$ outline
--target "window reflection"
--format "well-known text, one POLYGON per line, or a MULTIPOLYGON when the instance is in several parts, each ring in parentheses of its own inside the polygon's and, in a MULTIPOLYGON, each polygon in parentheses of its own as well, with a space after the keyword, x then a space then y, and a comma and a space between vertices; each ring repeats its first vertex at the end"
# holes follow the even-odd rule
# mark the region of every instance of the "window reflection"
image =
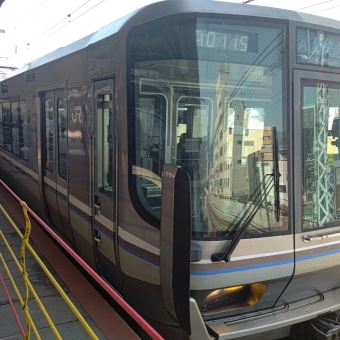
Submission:
POLYGON ((287 156, 285 130, 282 112, 282 68, 284 64, 283 41, 284 28, 263 25, 253 26, 238 22, 234 25, 221 20, 205 18, 180 22, 172 22, 171 29, 164 25, 157 30, 140 29, 133 34, 132 65, 133 112, 135 132, 133 158, 134 187, 143 208, 154 217, 159 218, 160 214, 162 165, 168 163, 176 164, 188 172, 191 180, 192 222, 194 237, 211 237, 232 235, 239 228, 257 204, 261 206, 247 231, 248 235, 288 231, 287 156), (281 175, 278 187, 280 199, 281 217, 279 222, 275 220, 275 194, 273 186, 267 185, 271 181, 274 163, 273 135, 274 128, 279 132, 278 161, 281 175), (264 192, 266 197, 261 204, 259 198, 264 192))
POLYGON ((44 102, 45 132, 45 139, 46 143, 45 150, 45 157, 46 161, 45 165, 46 169, 50 171, 50 172, 54 172, 54 132, 53 128, 54 124, 53 109, 53 102, 50 98, 44 101, 44 102))
POLYGON ((26 105, 25 101, 20 101, 18 102, 8 102, 0 103, 0 146, 5 147, 5 149, 14 153, 27 161, 27 118, 26 105))
POLYGON ((16 102, 12 102, 11 104, 12 118, 11 124, 12 132, 12 152, 18 155, 19 155, 19 129, 20 111, 19 104, 16 102))
POLYGON ((20 101, 19 104, 19 118, 18 116, 19 124, 19 139, 20 155, 23 159, 27 160, 28 156, 28 127, 29 121, 27 113, 26 104, 24 101, 20 101))
POLYGON ((339 225, 340 211, 340 165, 339 144, 340 132, 339 127, 340 87, 335 85, 330 85, 326 83, 305 83, 303 86, 303 100, 302 104, 303 126, 302 134, 303 138, 303 194, 302 198, 303 204, 303 228, 309 228, 322 227, 339 225))
POLYGON ((67 127, 66 104, 66 98, 59 98, 57 102, 58 120, 58 166, 59 176, 67 180, 67 127))
POLYGON ((97 99, 97 111, 96 134, 96 174, 98 190, 109 196, 112 196, 113 186, 112 188, 113 172, 113 127, 112 104, 112 94, 105 94, 103 95, 99 95, 97 99))

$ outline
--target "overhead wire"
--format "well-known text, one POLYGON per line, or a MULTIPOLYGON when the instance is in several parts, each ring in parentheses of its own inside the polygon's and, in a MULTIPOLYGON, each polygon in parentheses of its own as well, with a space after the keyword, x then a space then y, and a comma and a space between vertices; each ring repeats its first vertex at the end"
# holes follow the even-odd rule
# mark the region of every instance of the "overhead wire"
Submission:
POLYGON ((92 7, 88 10, 84 12, 80 15, 64 25, 57 30, 52 33, 43 39, 43 40, 47 40, 46 39, 59 31, 69 24, 74 22, 77 19, 91 10, 96 7, 100 4, 106 0, 103 0, 101 1, 94 6, 92 7))
POLYGON ((52 29, 58 25, 66 19, 68 19, 66 18, 68 17, 64 18, 56 24, 50 28, 46 31, 36 38, 37 39, 38 39, 44 35, 52 29))
POLYGON ((340 7, 340 5, 336 6, 329 8, 324 9, 313 12, 312 13, 312 14, 321 12, 335 8, 336 8, 340 7))
MULTIPOLYGON (((68 19, 73 14, 81 8, 86 4, 92 0, 88 0, 75 10, 71 13, 69 14, 61 20, 56 24, 43 33, 39 36, 36 38, 38 39, 44 35, 58 25, 66 19, 68 19)), ((44 2, 49 1, 47 0, 44 2)))
POLYGON ((37 8, 33 10, 34 11, 30 13, 32 14, 35 13, 38 9, 44 5, 48 0, 46 0, 41 4, 37 7, 37 8))
POLYGON ((79 7, 71 13, 69 14, 71 15, 77 11, 87 3, 91 1, 92 0, 89 0, 84 3, 79 7))
POLYGON ((282 31, 279 32, 279 33, 267 46, 257 57, 254 61, 249 67, 248 69, 239 81, 230 96, 231 98, 235 97, 238 90, 249 77, 255 68, 266 58, 267 58, 270 53, 281 44, 282 44, 282 41, 281 41, 268 52, 267 52, 278 37, 284 33, 283 29, 282 31), (263 54, 266 53, 267 51, 266 55, 263 54), (255 63, 259 62, 258 63, 258 64, 255 63))
POLYGON ((335 0, 326 0, 328 1, 324 1, 313 5, 311 5, 297 9, 296 8, 297 12, 299 10, 306 9, 312 7, 313 7, 326 3, 333 1, 335 0))

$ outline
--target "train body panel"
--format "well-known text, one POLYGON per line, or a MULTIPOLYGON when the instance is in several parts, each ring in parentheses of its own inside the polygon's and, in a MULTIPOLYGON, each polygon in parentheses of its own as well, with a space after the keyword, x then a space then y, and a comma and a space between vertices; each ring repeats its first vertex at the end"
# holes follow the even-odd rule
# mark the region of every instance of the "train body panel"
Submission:
POLYGON ((258 239, 255 245, 252 240, 241 240, 231 262, 212 263, 209 261, 211 254, 221 252, 226 246, 226 242, 218 241, 220 250, 210 244, 207 248, 203 242, 198 242, 202 247, 202 260, 191 265, 191 273, 192 277, 191 284, 191 288, 195 290, 200 289, 212 289, 228 281, 228 286, 232 286, 237 285, 239 281, 247 283, 273 280, 292 276, 292 264, 294 264, 294 252, 291 246, 292 242, 292 235, 278 236, 276 244, 268 244, 267 240, 263 239, 258 239))
POLYGON ((335 47, 339 45, 339 22, 288 11, 210 1, 190 0, 161 2, 140 9, 93 34, 30 63, 0 84, 0 175, 29 205, 64 237, 84 259, 119 291, 127 301, 167 338, 186 339, 207 339, 207 332, 221 339, 268 335, 268 339, 287 335, 291 325, 339 308, 339 264, 340 158, 339 153, 340 63, 335 47))

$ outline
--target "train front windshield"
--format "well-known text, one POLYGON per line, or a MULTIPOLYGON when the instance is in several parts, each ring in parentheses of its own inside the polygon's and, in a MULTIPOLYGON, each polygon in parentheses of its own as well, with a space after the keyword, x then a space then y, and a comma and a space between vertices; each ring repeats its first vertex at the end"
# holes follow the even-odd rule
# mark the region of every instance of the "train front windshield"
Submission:
POLYGON ((234 235, 254 209, 258 209, 247 230, 247 234, 274 233, 288 231, 287 215, 288 203, 287 197, 286 124, 283 113, 283 74, 286 61, 284 27, 273 23, 253 23, 217 18, 197 17, 193 18, 168 19, 157 23, 143 25, 129 33, 129 41, 131 96, 129 100, 132 115, 133 137, 130 141, 132 178, 131 189, 140 213, 145 219, 159 225, 161 209, 161 184, 162 168, 164 164, 176 164, 188 172, 191 180, 192 226, 194 238, 219 237, 234 235), (276 150, 281 177, 276 189, 279 194, 279 200, 275 200, 275 188, 271 185, 276 150), (275 219, 275 212, 280 209, 280 220, 275 219), (274 141, 276 135, 278 140, 276 147, 274 141))

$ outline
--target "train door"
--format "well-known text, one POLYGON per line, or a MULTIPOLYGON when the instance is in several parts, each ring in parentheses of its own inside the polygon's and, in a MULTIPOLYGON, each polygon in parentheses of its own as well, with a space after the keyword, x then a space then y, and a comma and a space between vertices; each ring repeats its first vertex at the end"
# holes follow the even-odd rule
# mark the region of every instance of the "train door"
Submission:
POLYGON ((339 152, 340 142, 339 116, 340 104, 340 84, 338 75, 300 71, 294 71, 294 133, 295 137, 294 158, 294 167, 295 227, 295 270, 293 279, 283 297, 287 302, 313 296, 317 299, 322 298, 322 293, 340 287, 340 254, 339 250, 340 242, 340 156, 339 152))
POLYGON ((65 92, 64 90, 58 90, 45 92, 42 99, 43 119, 43 131, 42 135, 43 141, 42 145, 43 155, 43 190, 47 206, 48 213, 51 223, 56 227, 73 243, 73 235, 68 214, 67 159, 67 106, 65 92))
POLYGON ((93 136, 93 147, 92 151, 94 168, 92 181, 93 185, 93 201, 94 207, 93 230, 95 245, 95 249, 99 272, 110 282, 117 287, 119 286, 117 280, 117 265, 115 249, 116 221, 116 164, 115 122, 114 109, 113 78, 94 82, 93 104, 93 125, 94 129, 93 136))

